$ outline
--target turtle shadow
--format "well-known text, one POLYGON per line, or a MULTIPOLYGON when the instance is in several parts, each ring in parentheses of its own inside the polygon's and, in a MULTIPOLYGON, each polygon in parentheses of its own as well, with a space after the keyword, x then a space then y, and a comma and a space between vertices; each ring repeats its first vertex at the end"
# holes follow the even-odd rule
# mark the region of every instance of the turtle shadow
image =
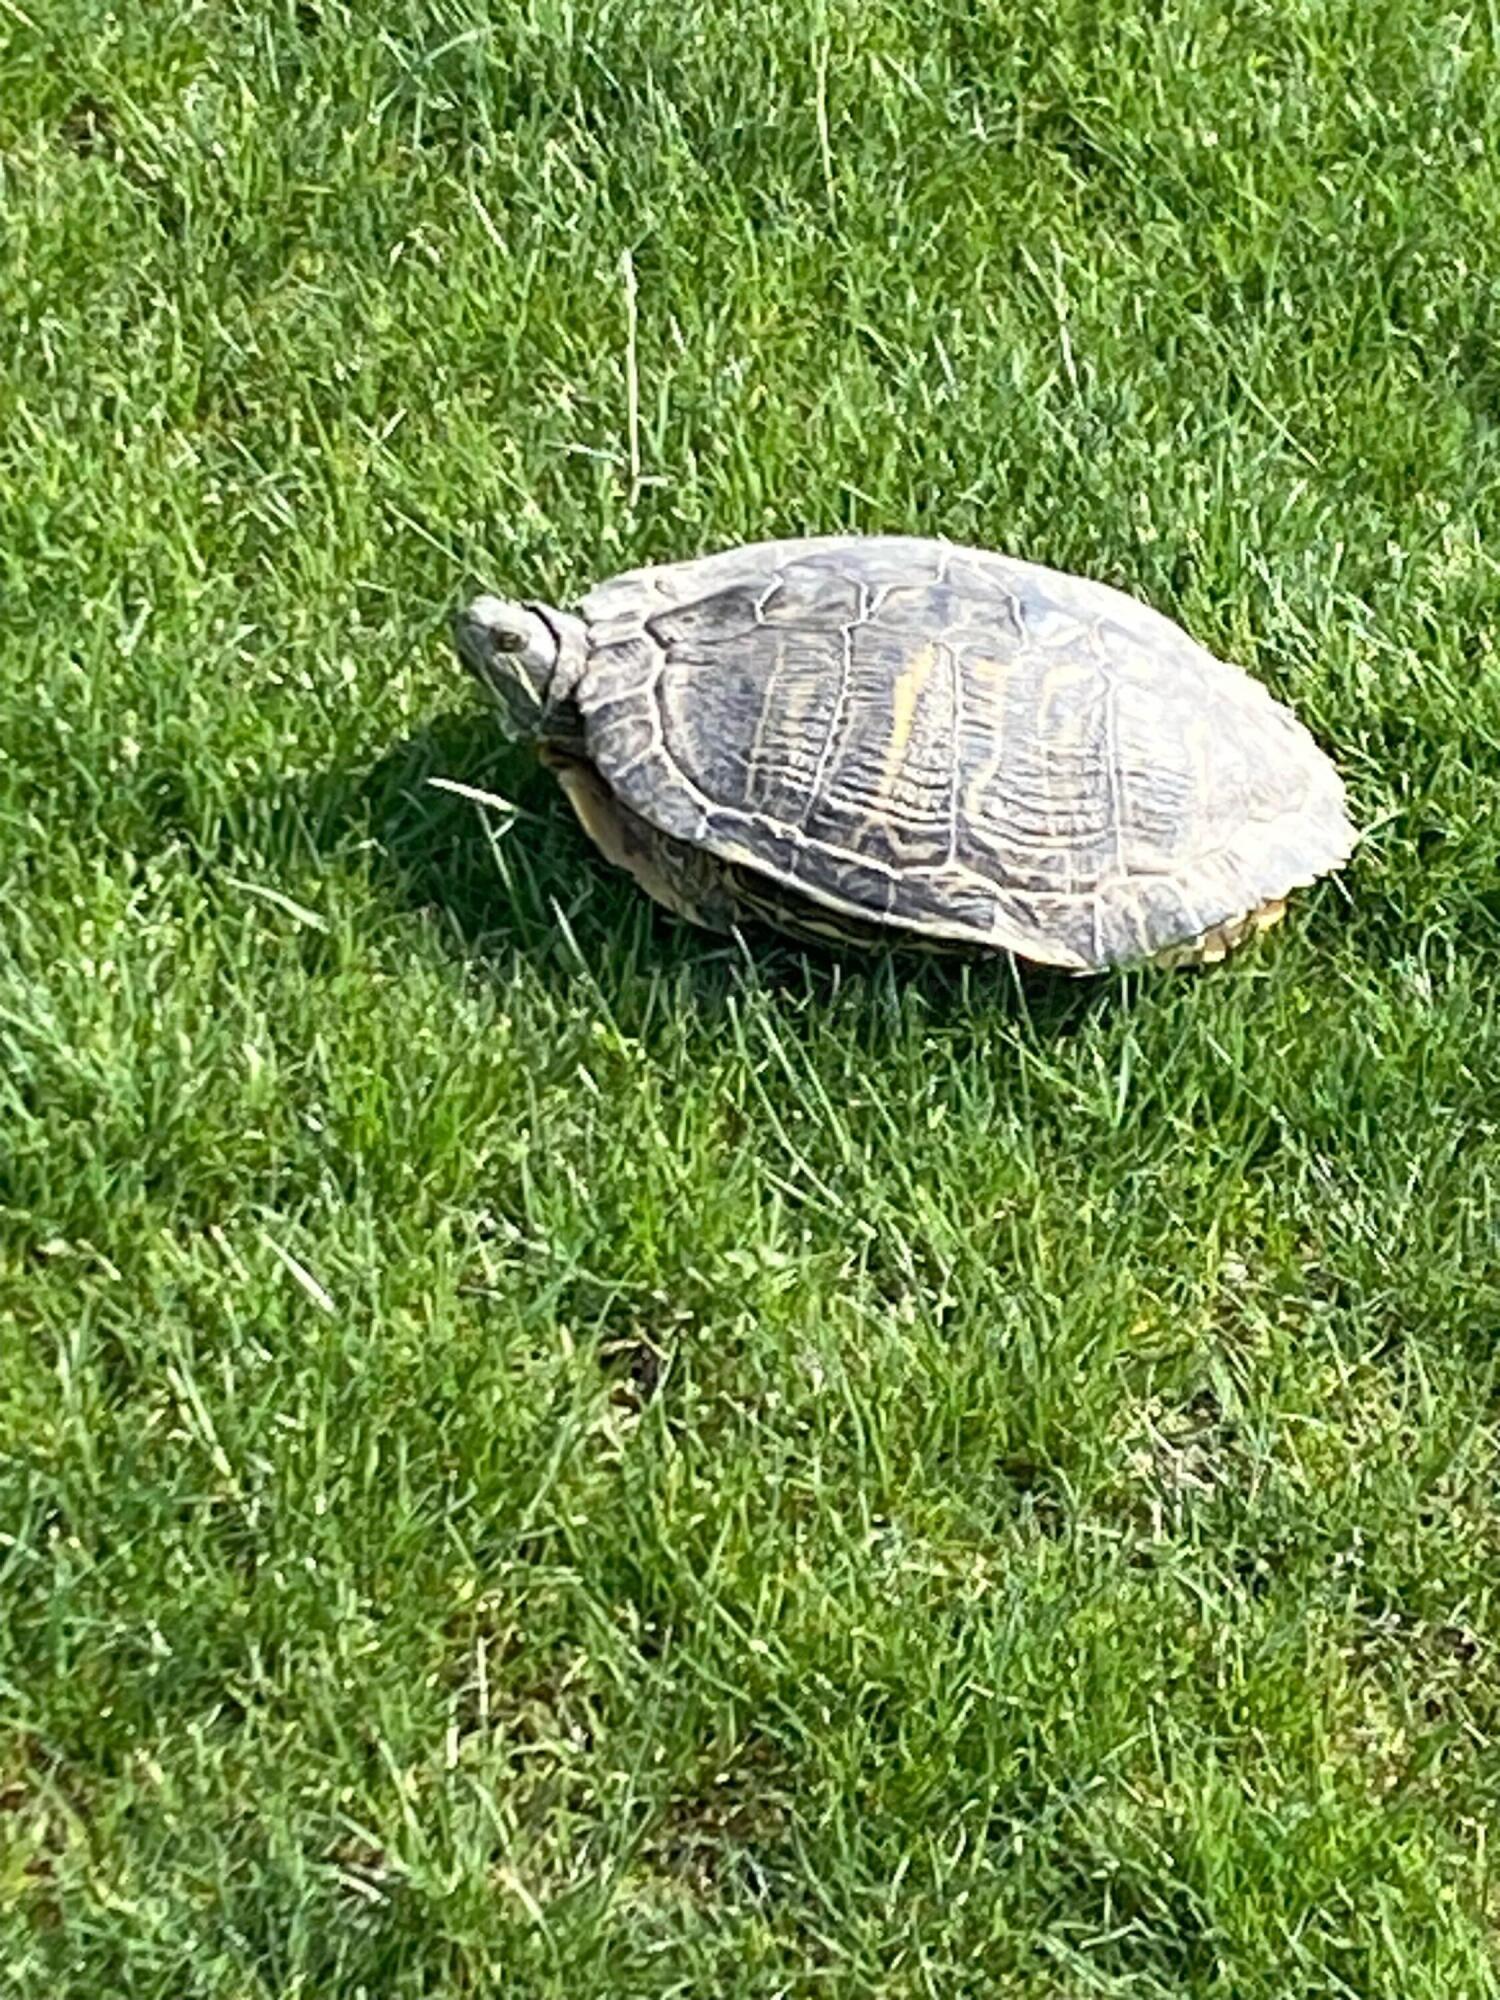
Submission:
POLYGON ((1080 979, 988 954, 959 955, 797 942, 762 927, 729 937, 703 931, 662 911, 594 850, 553 780, 530 752, 500 739, 487 714, 464 709, 442 715, 394 744, 365 769, 334 768, 303 782, 292 802, 301 839, 323 858, 355 858, 393 912, 423 919, 444 949, 473 969, 507 977, 522 960, 533 977, 575 994, 582 982, 613 1012, 635 1014, 644 991, 667 979, 708 1016, 755 989, 796 1002, 867 1006, 876 1017, 894 1004, 919 1007, 938 1023, 1001 1010, 1043 1037, 1065 1034, 1120 995, 1117 978, 1080 979))

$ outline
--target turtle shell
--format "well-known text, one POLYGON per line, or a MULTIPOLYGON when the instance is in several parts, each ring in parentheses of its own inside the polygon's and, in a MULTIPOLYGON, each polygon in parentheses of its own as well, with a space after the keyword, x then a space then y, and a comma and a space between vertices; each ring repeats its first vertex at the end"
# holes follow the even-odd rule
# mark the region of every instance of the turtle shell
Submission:
POLYGON ((1338 773, 1302 725, 1253 678, 1209 653, 1172 621, 1113 588, 1007 557, 917 537, 835 537, 768 542, 622 575, 593 588, 581 606, 589 642, 575 694, 589 757, 612 794, 652 827, 850 919, 1081 970, 1157 955, 1234 923, 1343 862, 1355 842, 1338 773))

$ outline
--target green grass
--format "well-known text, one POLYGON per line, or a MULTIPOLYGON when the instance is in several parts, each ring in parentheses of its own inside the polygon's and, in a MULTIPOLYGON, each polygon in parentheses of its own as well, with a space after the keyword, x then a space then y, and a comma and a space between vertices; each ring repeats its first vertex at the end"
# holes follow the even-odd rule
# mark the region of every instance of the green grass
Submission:
POLYGON ((445 1996, 1083 1996, 1449 2000, 1496 1994, 1500 1903, 1485 1836, 1500 1794, 1500 815, 1500 26, 1489 0, 1171 0, 738 0, 213 0, 0 0, 0 1962, 8 1992, 204 2000, 445 1996), (1300 898, 1285 928, 1215 972, 1070 981, 729 945, 674 926, 592 858, 547 779, 506 748, 448 654, 446 609, 474 581, 565 598, 614 568, 758 535, 845 527, 942 531, 1108 578, 1150 599, 1287 696, 1341 760, 1369 837, 1343 881, 1300 898), (623 253, 638 278, 639 482, 630 470, 623 253), (422 781, 433 773, 502 791, 522 808, 504 827, 422 781))

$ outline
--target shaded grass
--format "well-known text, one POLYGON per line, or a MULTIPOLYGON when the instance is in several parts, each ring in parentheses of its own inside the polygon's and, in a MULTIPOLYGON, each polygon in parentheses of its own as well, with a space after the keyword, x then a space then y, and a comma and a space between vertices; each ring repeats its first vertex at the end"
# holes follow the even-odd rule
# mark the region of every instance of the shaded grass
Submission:
POLYGON ((172 1994, 1485 1994, 1497 1988, 1486 1831, 1496 1794, 1497 855, 1495 22, 1435 6, 690 7, 265 4, 101 10, 60 3, 0 14, 0 604, 4 945, 0 952, 0 1926, 19 1990, 172 1994), (1336 748, 1371 834, 1344 883, 1304 899, 1285 931, 1213 974, 1069 983, 724 945, 671 926, 590 861, 547 784, 495 744, 448 660, 442 614, 471 578, 564 596, 624 562, 832 525, 943 530, 1124 583, 1258 671, 1336 748), (620 259, 638 274, 642 482, 630 478, 620 259), (521 809, 504 828, 422 782, 434 772, 499 789, 521 809))

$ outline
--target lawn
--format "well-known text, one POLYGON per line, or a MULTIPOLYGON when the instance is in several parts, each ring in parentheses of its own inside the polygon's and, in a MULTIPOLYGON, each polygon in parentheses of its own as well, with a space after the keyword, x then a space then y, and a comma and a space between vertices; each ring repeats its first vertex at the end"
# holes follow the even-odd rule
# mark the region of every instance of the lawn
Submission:
POLYGON ((19 1995, 178 2000, 639 2000, 1471 1997, 1500 1993, 1500 1898, 1485 1833, 1500 1794, 1500 567, 1500 26, 1491 1, 795 0, 0 0, 0 1984, 19 1995), (565 601, 609 571, 762 535, 845 528, 942 532, 1101 577, 1143 595, 1288 698, 1342 765, 1366 839, 1346 875, 1298 898, 1284 927, 1214 971, 1074 980, 708 937, 661 916, 591 854, 548 778, 507 746, 449 652, 447 612, 476 583, 565 601), (504 812, 428 786, 434 775, 503 795, 504 812))

